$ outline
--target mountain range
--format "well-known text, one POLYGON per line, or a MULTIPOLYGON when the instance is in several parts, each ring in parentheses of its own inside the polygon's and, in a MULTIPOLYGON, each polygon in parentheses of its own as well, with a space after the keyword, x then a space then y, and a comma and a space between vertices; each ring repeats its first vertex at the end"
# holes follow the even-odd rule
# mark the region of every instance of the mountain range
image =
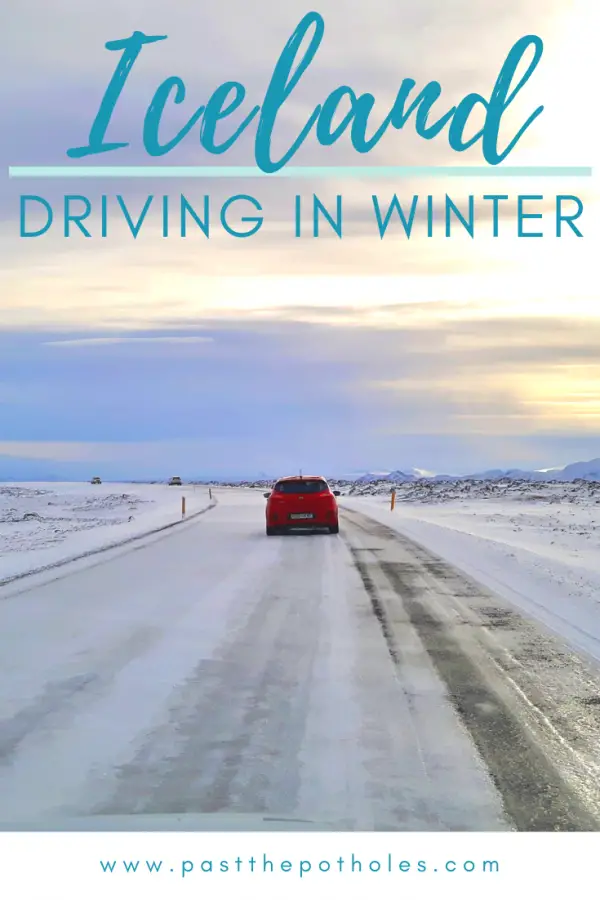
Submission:
POLYGON ((526 481, 557 481, 568 482, 576 480, 600 481, 600 457, 586 462, 577 462, 561 467, 540 470, 502 469, 489 470, 468 475, 432 474, 419 469, 396 470, 386 473, 366 473, 352 480, 361 483, 370 483, 378 481, 388 481, 392 483, 413 482, 421 480, 442 481, 475 480, 487 480, 492 481, 504 479, 526 481))
MULTIPOLYGON (((506 479, 517 481, 542 482, 557 481, 568 482, 577 480, 600 481, 600 457, 586 462, 577 462, 565 466, 540 470, 498 469, 459 475, 453 474, 437 474, 416 468, 410 468, 385 472, 368 472, 361 475, 331 476, 330 481, 364 483, 387 482, 396 484, 423 481, 443 481, 480 480, 495 481, 506 479)), ((86 463, 71 465, 66 463, 56 464, 53 472, 43 472, 37 460, 25 460, 3 459, 0 455, 0 482, 23 481, 21 482, 87 481, 93 474, 99 474, 107 481, 130 481, 124 474, 116 478, 107 472, 97 472, 86 463)), ((193 478, 184 473, 184 481, 209 481, 206 477, 193 478)), ((234 479, 227 479, 228 483, 248 483, 247 479, 241 477, 234 479)), ((255 482, 272 482, 264 472, 255 482)), ((210 480, 215 484, 222 479, 215 478, 210 480)))

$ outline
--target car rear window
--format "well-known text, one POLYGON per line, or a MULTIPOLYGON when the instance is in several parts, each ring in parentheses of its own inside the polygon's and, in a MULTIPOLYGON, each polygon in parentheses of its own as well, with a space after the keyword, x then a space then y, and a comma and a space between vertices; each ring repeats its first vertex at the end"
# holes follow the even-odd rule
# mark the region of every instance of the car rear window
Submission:
POLYGON ((287 482, 278 482, 275 486, 274 491, 288 494, 315 493, 326 491, 328 487, 326 482, 322 480, 296 480, 287 482))

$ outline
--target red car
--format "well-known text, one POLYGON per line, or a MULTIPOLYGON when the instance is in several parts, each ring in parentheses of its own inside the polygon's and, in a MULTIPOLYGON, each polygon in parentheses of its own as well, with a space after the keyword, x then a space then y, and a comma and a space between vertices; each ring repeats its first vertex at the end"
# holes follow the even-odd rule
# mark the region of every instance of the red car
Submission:
POLYGON ((325 479, 319 476, 292 476, 278 480, 271 492, 263 494, 267 498, 266 513, 266 535, 271 536, 295 528, 312 529, 326 529, 333 534, 339 533, 339 517, 336 497, 340 495, 339 491, 332 491, 325 479))

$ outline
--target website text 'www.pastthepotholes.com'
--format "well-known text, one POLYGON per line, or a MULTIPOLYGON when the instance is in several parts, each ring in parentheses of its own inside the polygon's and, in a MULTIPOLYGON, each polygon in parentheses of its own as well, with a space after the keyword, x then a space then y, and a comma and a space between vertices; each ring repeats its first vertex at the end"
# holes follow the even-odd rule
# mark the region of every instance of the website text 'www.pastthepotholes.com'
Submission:
POLYGON ((318 876, 342 874, 361 876, 388 875, 409 873, 450 874, 464 873, 499 874, 500 866, 497 860, 450 859, 435 861, 416 860, 412 861, 386 854, 378 858, 370 858, 364 855, 352 854, 335 858, 296 858, 292 857, 277 859, 263 854, 258 856, 223 859, 182 859, 171 862, 163 860, 100 860, 101 870, 108 875, 140 875, 156 877, 164 876, 186 878, 197 876, 233 875, 237 874, 267 876, 277 873, 288 874, 292 877, 306 878, 318 876))

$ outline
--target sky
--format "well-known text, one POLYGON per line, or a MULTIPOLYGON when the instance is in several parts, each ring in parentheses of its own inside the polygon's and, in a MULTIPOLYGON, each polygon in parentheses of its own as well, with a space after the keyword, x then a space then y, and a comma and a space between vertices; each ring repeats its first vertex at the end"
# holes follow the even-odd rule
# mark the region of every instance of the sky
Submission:
MULTIPOLYGON (((8 180, 8 165, 63 165, 68 147, 83 145, 116 61, 103 45, 138 30, 169 37, 141 52, 116 111, 108 137, 131 145, 94 163, 132 165, 147 162, 141 140, 144 113, 159 83, 173 74, 185 79, 187 98, 164 117, 164 135, 174 133, 223 80, 238 80, 246 86, 248 107, 261 102, 278 55, 303 14, 315 8, 325 19, 325 36, 315 61, 287 102, 277 127, 274 147, 284 149, 318 103, 342 83, 374 94, 380 120, 391 107, 403 77, 442 84, 441 112, 474 90, 488 96, 510 47, 526 33, 544 39, 543 61, 507 113, 508 136, 542 103, 545 109, 510 157, 510 165, 597 165, 592 96, 596 15, 593 2, 554 0, 399 0, 288 2, 121 0, 21 0, 0 11, 2 135, 0 149, 0 477, 134 478, 275 476, 299 470, 333 474, 415 467, 434 472, 465 473, 491 468, 556 466, 600 456, 600 309, 597 286, 598 180, 594 179, 350 179, 166 180, 8 180), (381 241, 373 213, 373 194, 385 209, 395 191, 408 207, 414 194, 465 203, 468 194, 508 193, 497 239, 479 198, 475 239, 456 231, 446 239, 440 219, 428 238, 421 219, 409 241, 395 225, 381 241), (237 240, 220 227, 219 210, 227 198, 242 192, 260 200, 265 224, 253 238, 237 240), (210 197, 211 237, 191 228, 187 237, 162 235, 161 198, 168 194, 174 224, 181 193, 198 209, 210 197), (40 194, 54 207, 53 228, 37 239, 19 237, 19 195, 40 194), (555 194, 576 194, 584 200, 583 237, 553 237, 555 194), (544 239, 517 239, 515 210, 517 194, 542 194, 544 239), (91 238, 63 235, 62 206, 66 192, 89 196, 91 238), (342 240, 326 227, 316 239, 308 231, 313 193, 331 210, 342 195, 344 228, 342 240), (131 236, 117 206, 118 193, 136 217, 150 193, 156 197, 137 239, 131 236), (302 195, 304 234, 294 237, 294 197, 302 195), (105 194, 110 211, 108 236, 100 234, 100 199, 105 194)), ((482 165, 480 144, 456 158, 443 136, 427 143, 409 126, 387 135, 365 161, 343 140, 326 150, 309 138, 294 165, 482 165)), ((199 145, 197 128, 163 162, 186 165, 253 165, 253 127, 225 157, 211 157, 199 145)))

